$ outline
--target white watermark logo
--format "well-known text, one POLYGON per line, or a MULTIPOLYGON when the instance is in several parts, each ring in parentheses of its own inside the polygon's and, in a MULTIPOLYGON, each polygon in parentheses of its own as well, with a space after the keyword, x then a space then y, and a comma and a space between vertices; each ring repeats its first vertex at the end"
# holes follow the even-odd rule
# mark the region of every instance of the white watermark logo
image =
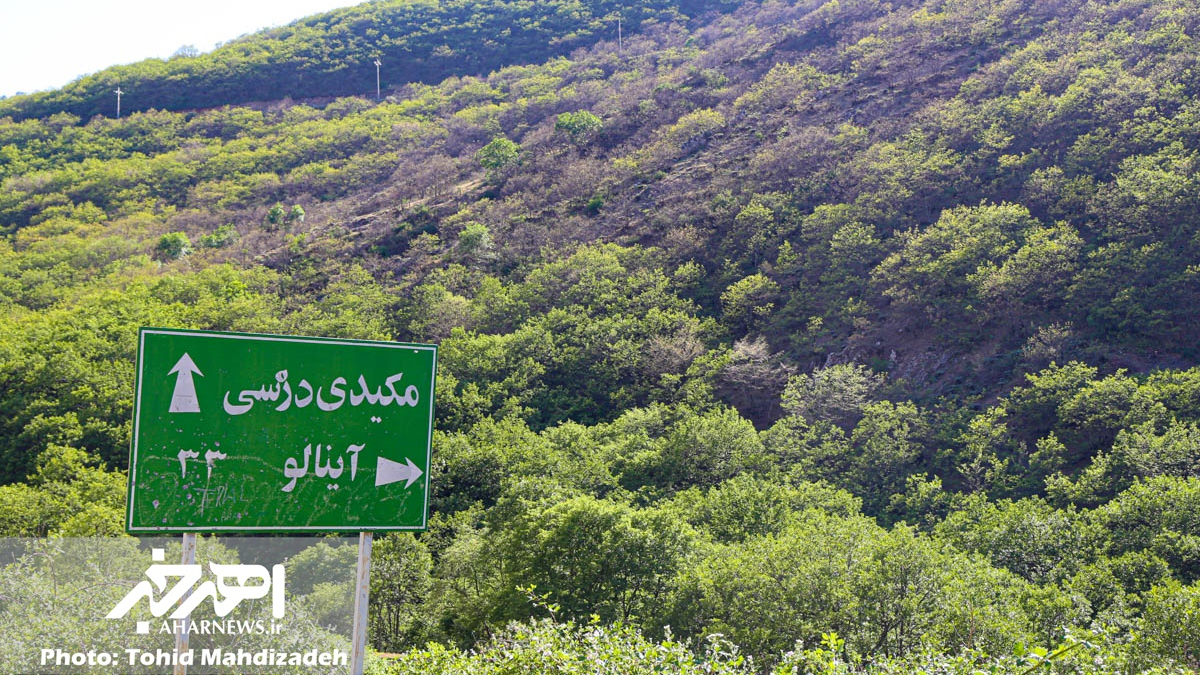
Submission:
MULTIPOLYGON (((283 565, 275 564, 270 571, 263 565, 221 564, 209 562, 209 568, 217 580, 200 583, 203 573, 203 566, 199 564, 153 564, 146 571, 147 580, 140 581, 107 615, 108 619, 122 619, 143 598, 147 598, 152 615, 160 618, 173 607, 178 607, 170 614, 170 619, 186 619, 205 600, 211 598, 215 614, 219 617, 226 617, 243 601, 263 598, 270 594, 273 618, 283 619, 285 574, 283 565), (168 591, 169 578, 179 578, 168 591)), ((164 549, 152 549, 152 558, 155 563, 163 561, 165 557, 164 549)))

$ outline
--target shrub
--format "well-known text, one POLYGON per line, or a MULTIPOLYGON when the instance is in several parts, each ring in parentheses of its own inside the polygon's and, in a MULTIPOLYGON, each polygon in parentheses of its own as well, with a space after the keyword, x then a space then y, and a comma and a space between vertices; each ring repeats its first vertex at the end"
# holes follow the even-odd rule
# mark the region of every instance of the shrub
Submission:
POLYGON ((165 261, 175 260, 183 257, 193 252, 192 243, 185 233, 181 232, 174 232, 163 235, 155 246, 155 257, 160 260, 165 261))

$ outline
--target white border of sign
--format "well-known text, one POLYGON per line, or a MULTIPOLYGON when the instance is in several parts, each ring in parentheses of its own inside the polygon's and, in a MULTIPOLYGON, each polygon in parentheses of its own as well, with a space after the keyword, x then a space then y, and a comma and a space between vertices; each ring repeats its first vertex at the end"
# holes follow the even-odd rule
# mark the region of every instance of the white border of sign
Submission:
POLYGON ((221 531, 228 532, 244 532, 248 534, 276 532, 347 532, 374 531, 422 531, 427 528, 430 497, 428 470, 432 465, 432 447, 434 408, 432 395, 435 390, 437 370, 437 347, 430 345, 376 341, 244 333, 216 332, 182 329, 140 328, 138 338, 133 429, 129 467, 128 502, 126 524, 126 531, 132 533, 179 533, 221 531), (340 528, 321 526, 272 526, 260 528, 232 526, 160 527, 133 527, 132 520, 136 487, 136 473, 141 407, 144 337, 149 334, 163 334, 224 339, 315 344, 331 344, 431 351, 434 359, 430 384, 431 400, 428 424, 429 432, 426 451, 426 474, 422 520, 420 525, 398 526, 350 525, 340 528))

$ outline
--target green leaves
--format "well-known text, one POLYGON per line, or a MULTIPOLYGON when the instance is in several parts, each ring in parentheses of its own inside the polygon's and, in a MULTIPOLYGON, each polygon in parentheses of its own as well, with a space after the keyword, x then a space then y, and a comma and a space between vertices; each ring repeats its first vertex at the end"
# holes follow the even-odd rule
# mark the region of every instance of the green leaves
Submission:
POLYGON ((489 179, 494 180, 500 176, 504 170, 517 165, 519 161, 521 148, 518 144, 502 136, 494 138, 486 145, 476 152, 475 157, 476 161, 487 171, 489 179))
POLYGON ((192 245, 190 240, 185 233, 179 232, 174 232, 163 235, 155 246, 155 254, 160 260, 167 261, 175 260, 184 257, 192 252, 192 245))
POLYGON ((572 142, 581 145, 602 128, 603 124, 602 120, 587 110, 559 114, 556 119, 555 129, 563 131, 569 136, 572 142))
POLYGON ((692 535, 689 529, 667 513, 635 510, 625 505, 582 496, 556 504, 542 511, 525 514, 502 539, 502 552, 506 568, 514 571, 518 584, 533 584, 559 607, 564 617, 583 620, 591 613, 598 614, 603 622, 634 621, 651 613, 690 548, 692 535))
POLYGON ((991 317, 977 284, 972 282, 985 268, 1009 257, 1016 249, 1018 240, 1037 224, 1026 208, 1017 205, 1006 204, 997 206, 964 207, 944 212, 935 224, 925 231, 910 231, 903 236, 900 251, 889 256, 872 273, 877 284, 884 286, 884 295, 940 324, 963 320, 982 323, 991 317))
MULTIPOLYGON (((1135 672, 1190 662, 1191 584, 1200 574, 1196 489, 1200 386, 1194 362, 1197 327, 1197 91, 1188 29, 1200 20, 1189 3, 1028 3, 741 3, 738 13, 709 20, 733 2, 643 2, 621 7, 622 45, 597 43, 615 35, 613 6, 384 1, 346 9, 233 43, 213 54, 119 68, 140 104, 190 109, 86 120, 104 77, 85 78, 63 91, 0 103, 0 111, 77 111, 0 123, 0 483, 0 528, 14 533, 114 533, 121 507, 121 465, 127 452, 135 327, 155 325, 441 342, 431 533, 377 543, 376 645, 397 650, 442 640, 382 668, 439 672, 743 672, 768 670, 806 672, 1135 672), (415 80, 380 103, 369 99, 374 74, 361 54, 381 54, 384 86, 415 80), (227 107, 231 101, 348 93, 323 103, 227 107), (1064 625, 1094 644, 1061 641, 1064 625), (552 606, 557 621, 529 622, 552 606)), ((328 623, 344 622, 317 563, 301 561, 314 613, 328 623)))
POLYGON ((670 619, 672 625, 692 631, 723 633, 761 661, 771 662, 794 643, 817 644, 822 634, 832 630, 843 636, 851 653, 902 654, 914 648, 921 639, 960 645, 964 639, 981 648, 1001 647, 1022 634, 1023 618, 1010 612, 1008 605, 1022 586, 1017 580, 948 550, 941 550, 937 543, 902 526, 889 532, 862 517, 840 518, 809 510, 779 536, 751 538, 742 544, 718 547, 682 575, 670 619))
POLYGON ((1154 654, 1172 659, 1179 664, 1195 669, 1200 668, 1200 586, 1193 584, 1187 587, 1173 580, 1152 590, 1148 596, 1141 640, 1154 654))
POLYGON ((584 625, 546 619, 520 624, 511 624, 474 650, 467 652, 434 644, 424 649, 407 652, 388 662, 385 672, 391 675, 449 675, 459 673, 477 673, 491 675, 681 675, 750 675, 757 672, 732 644, 714 635, 703 655, 696 655, 686 644, 668 637, 660 641, 652 640, 633 627, 620 624, 609 626, 584 625))
MULTIPOLYGON (((342 8, 237 39, 206 54, 166 60, 150 59, 85 76, 60 89, 16 97, 0 103, 0 117, 43 117, 66 109, 83 118, 112 114, 112 83, 119 82, 131 93, 121 102, 126 111, 198 109, 266 100, 375 95, 376 71, 370 64, 374 54, 385 64, 379 72, 384 94, 407 83, 437 82, 449 78, 491 72, 507 65, 541 62, 612 37, 616 30, 612 4, 551 2, 528 4, 499 1, 418 5, 402 0, 390 0, 372 5, 342 8)), ((689 14, 732 11, 729 2, 641 0, 620 6, 625 37, 637 33, 644 22, 657 23, 677 18, 681 10, 689 14)))

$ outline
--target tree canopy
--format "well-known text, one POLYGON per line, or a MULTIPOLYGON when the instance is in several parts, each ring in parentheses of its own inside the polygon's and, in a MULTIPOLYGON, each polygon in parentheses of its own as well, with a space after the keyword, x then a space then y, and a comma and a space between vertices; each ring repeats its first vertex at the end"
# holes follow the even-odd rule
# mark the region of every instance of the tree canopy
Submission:
MULTIPOLYGON (((415 581, 373 588, 373 646, 404 655, 384 669, 450 673, 499 660, 529 672, 588 672, 594 653, 609 653, 618 672, 799 672, 1029 672, 1051 660, 1064 672, 1194 672, 1200 555, 1200 275, 1198 7, 1176 0, 661 3, 367 3, 234 41, 212 53, 108 70, 55 92, 0 102, 0 535, 120 534, 139 325, 439 343, 430 531, 380 541, 380 566, 415 581), (404 86, 375 102, 356 67, 373 58, 408 63, 404 86), (116 78, 146 104, 110 120, 90 97, 116 78)), ((320 560, 300 560, 296 574, 319 576, 320 560)))

